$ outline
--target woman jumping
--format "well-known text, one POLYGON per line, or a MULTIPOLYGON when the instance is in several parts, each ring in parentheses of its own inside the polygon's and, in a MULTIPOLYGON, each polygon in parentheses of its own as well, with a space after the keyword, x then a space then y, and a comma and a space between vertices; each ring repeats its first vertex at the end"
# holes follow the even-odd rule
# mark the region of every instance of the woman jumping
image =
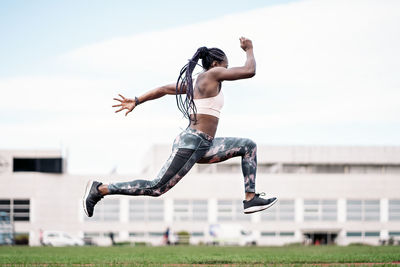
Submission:
POLYGON ((165 193, 180 181, 196 163, 215 163, 224 161, 233 157, 242 156, 241 162, 245 188, 244 213, 251 213, 267 209, 276 202, 277 198, 264 199, 255 193, 255 183, 257 163, 256 156, 256 145, 251 139, 226 137, 214 138, 216 133, 221 109, 224 103, 224 98, 221 88, 222 82, 226 80, 236 80, 254 77, 256 70, 256 65, 253 53, 253 46, 251 40, 241 37, 239 46, 246 52, 247 58, 243 67, 228 68, 228 60, 224 52, 217 48, 200 47, 181 71, 177 83, 164 86, 154 89, 141 96, 130 99, 119 94, 120 98, 114 98, 119 104, 112 106, 120 109, 115 112, 126 110, 125 116, 131 112, 135 107, 147 101, 159 98, 168 94, 176 96, 178 108, 190 122, 186 130, 179 134, 174 141, 171 154, 155 180, 137 180, 126 182, 105 184, 95 181, 88 182, 83 200, 84 209, 87 216, 92 217, 95 205, 106 195, 116 194, 125 195, 146 195, 156 197, 165 193), (196 80, 192 80, 192 74, 200 58, 202 61, 203 72, 199 74, 196 80), (182 99, 182 94, 186 94, 186 98, 182 99))

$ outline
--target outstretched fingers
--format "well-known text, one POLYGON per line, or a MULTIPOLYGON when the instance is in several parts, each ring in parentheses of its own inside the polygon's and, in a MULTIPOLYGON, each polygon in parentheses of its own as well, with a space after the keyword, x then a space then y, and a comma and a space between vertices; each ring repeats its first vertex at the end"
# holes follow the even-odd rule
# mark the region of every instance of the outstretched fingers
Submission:
POLYGON ((127 109, 127 107, 122 107, 118 110, 114 112, 117 113, 125 109, 127 109))
POLYGON ((117 98, 114 98, 112 99, 120 102, 120 104, 113 105, 112 107, 121 107, 119 110, 115 111, 115 113, 117 113, 126 108, 127 107, 122 107, 123 106, 122 104, 125 99, 121 94, 117 94, 122 98, 122 100, 117 98))
POLYGON ((118 94, 121 98, 122 99, 114 98, 112 99, 120 102, 121 102, 121 103, 125 101, 127 99, 125 97, 120 94, 118 94))
POLYGON ((115 100, 120 102, 120 103, 113 105, 111 106, 115 108, 120 108, 114 112, 117 113, 125 109, 128 111, 125 114, 126 117, 134 108, 135 106, 135 104, 132 99, 125 98, 125 97, 120 94, 118 94, 120 98, 112 98, 115 100))
POLYGON ((133 109, 132 110, 128 110, 125 114, 126 117, 133 109))

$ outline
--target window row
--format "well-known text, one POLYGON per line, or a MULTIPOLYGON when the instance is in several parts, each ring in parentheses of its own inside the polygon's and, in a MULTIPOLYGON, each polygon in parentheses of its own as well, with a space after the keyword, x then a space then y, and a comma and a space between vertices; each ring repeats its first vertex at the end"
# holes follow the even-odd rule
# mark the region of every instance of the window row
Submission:
POLYGON ((13 161, 13 172, 34 172, 55 173, 62 173, 63 171, 63 159, 61 158, 14 158, 13 161))
POLYGON ((30 200, 28 199, 0 199, 0 212, 4 218, 6 215, 9 221, 29 221, 30 219, 30 200))
MULTIPOLYGON (((161 237, 165 235, 165 232, 159 231, 154 231, 146 232, 140 231, 138 232, 129 232, 129 237, 135 238, 154 237, 161 237)), ((84 232, 84 238, 99 238, 103 237, 105 238, 109 238, 111 234, 112 234, 114 238, 118 238, 120 233, 116 232, 84 232)), ((261 237, 274 237, 278 236, 283 237, 294 237, 296 232, 292 231, 285 231, 277 232, 273 231, 269 232, 263 231, 259 233, 261 237)), ((195 237, 202 237, 206 234, 202 231, 198 231, 196 232, 190 232, 190 236, 195 237)))
MULTIPOLYGON (((164 199, 142 198, 129 199, 129 221, 164 221, 165 215, 164 199)), ((209 222, 209 204, 206 199, 200 200, 176 199, 173 202, 173 221, 186 221, 209 222)), ((325 199, 305 199, 303 203, 303 221, 338 221, 338 207, 337 200, 325 199)), ((346 200, 346 221, 380 221, 380 200, 346 200)), ((252 216, 243 213, 243 205, 242 200, 225 199, 225 200, 217 200, 216 215, 217 222, 242 221, 251 221, 252 216)), ((272 207, 266 212, 259 213, 261 221, 295 221, 295 200, 281 199, 272 207)), ((96 211, 92 218, 84 218, 88 221, 119 221, 120 215, 120 203, 119 199, 107 199, 100 202, 96 207, 96 211)), ((388 216, 389 221, 400 221, 400 199, 389 199, 388 216)))
MULTIPOLYGON (((373 174, 379 174, 383 173, 392 174, 400 174, 400 165, 387 165, 377 164, 373 165, 363 164, 346 165, 340 164, 301 164, 279 163, 273 163, 265 164, 259 163, 256 170, 260 173, 336 173, 373 174)), ((197 171, 200 173, 240 173, 241 169, 241 164, 217 164, 215 165, 197 165, 197 171)))
MULTIPOLYGON (((380 237, 380 231, 378 230, 376 231, 346 231, 346 237, 380 237)), ((260 234, 261 237, 273 237, 277 236, 284 237, 294 237, 296 232, 292 231, 283 231, 279 232, 271 231, 261 231, 260 234)), ((158 237, 162 236, 166 233, 161 231, 145 232, 140 231, 138 232, 129 232, 129 237, 158 237)), ((102 237, 110 237, 111 232, 84 232, 84 238, 91 237, 89 238, 102 237)), ((388 233, 389 237, 400 237, 400 231, 389 231, 388 233)), ((191 232, 190 235, 192 236, 196 236, 200 237, 206 235, 201 230, 197 232, 191 232)), ((113 237, 118 238, 120 234, 117 232, 112 232, 113 237)))

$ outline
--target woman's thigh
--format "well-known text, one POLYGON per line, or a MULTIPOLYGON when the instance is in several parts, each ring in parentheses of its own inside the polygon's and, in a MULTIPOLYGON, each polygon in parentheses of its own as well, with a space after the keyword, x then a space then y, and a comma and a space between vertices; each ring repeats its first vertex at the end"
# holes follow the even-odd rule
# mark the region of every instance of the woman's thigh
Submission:
POLYGON ((160 180, 164 178, 164 180, 171 176, 173 173, 179 171, 186 163, 190 158, 194 158, 196 161, 204 155, 209 146, 209 142, 203 140, 199 137, 195 135, 188 133, 184 131, 176 137, 173 143, 171 154, 161 169, 156 178, 153 182, 157 183, 160 180))
POLYGON ((252 140, 247 138, 227 137, 220 137, 214 139, 211 146, 205 154, 197 163, 215 163, 224 161, 233 157, 240 156, 244 156, 248 153, 255 153, 254 149, 256 145, 252 140))

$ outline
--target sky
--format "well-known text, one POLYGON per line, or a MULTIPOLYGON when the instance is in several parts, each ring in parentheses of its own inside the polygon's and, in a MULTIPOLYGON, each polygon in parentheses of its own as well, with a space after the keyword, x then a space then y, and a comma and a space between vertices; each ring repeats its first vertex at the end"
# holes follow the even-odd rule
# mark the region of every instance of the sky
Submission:
POLYGON ((225 105, 222 111, 217 136, 235 136, 252 138, 260 145, 299 145, 400 146, 400 51, 400 1, 340 1, 335 0, 261 1, 112 1, 5 1, 0 4, 0 72, 0 149, 25 150, 58 149, 68 158, 68 172, 76 174, 106 175, 114 170, 122 174, 139 173, 145 164, 147 153, 153 144, 171 144, 174 138, 188 124, 176 107, 175 96, 169 96, 140 105, 126 117, 114 113, 112 99, 120 93, 127 97, 138 96, 153 88, 176 81, 180 69, 200 46, 219 47, 227 54, 230 66, 244 65, 245 54, 239 47, 239 36, 245 36, 253 40, 255 57, 257 62, 257 75, 251 79, 223 83, 225 105))

